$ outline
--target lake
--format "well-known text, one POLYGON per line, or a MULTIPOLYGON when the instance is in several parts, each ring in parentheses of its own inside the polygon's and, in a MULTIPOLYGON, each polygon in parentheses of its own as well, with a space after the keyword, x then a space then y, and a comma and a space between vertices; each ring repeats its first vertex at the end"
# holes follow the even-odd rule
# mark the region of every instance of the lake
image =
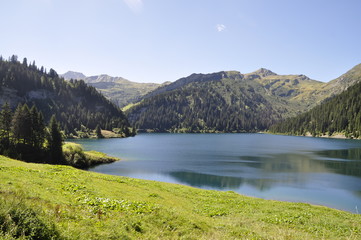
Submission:
POLYGON ((122 139, 101 139, 97 140, 85 139, 73 141, 83 145, 86 150, 96 150, 121 158, 122 161, 98 166, 89 170, 96 172, 114 175, 182 184, 200 188, 226 191, 231 190, 245 195, 268 199, 316 204, 357 213, 361 212, 361 141, 355 140, 332 139, 258 134, 140 134, 135 137, 122 139))

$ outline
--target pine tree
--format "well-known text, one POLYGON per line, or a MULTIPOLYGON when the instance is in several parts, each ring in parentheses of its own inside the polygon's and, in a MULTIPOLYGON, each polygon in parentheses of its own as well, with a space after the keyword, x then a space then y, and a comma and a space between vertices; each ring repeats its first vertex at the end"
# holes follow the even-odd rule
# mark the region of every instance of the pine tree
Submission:
POLYGON ((19 104, 14 114, 14 116, 12 120, 12 132, 14 139, 16 143, 21 143, 26 144, 30 143, 32 133, 31 128, 31 124, 32 126, 30 111, 26 103, 22 106, 19 104))
POLYGON ((31 138, 31 144, 34 148, 39 149, 41 149, 45 140, 45 130, 44 119, 42 113, 38 111, 36 107, 34 106, 30 109, 31 121, 31 133, 32 131, 31 138))
POLYGON ((28 66, 27 59, 28 58, 24 58, 23 60, 23 64, 22 62, 23 66, 27 67, 28 66))
POLYGON ((63 158, 62 145, 63 141, 61 133, 59 127, 59 125, 55 117, 55 115, 54 114, 51 118, 48 128, 49 128, 48 141, 48 149, 50 156, 50 163, 59 164, 60 164, 64 163, 63 158))
POLYGON ((1 150, 5 150, 9 148, 10 146, 10 139, 11 127, 12 117, 13 115, 9 104, 7 102, 3 105, 2 110, 0 113, 0 127, 1 131, 0 132, 0 136, 1 148, 4 148, 1 150))
POLYGON ((101 129, 99 125, 97 125, 95 131, 97 138, 104 138, 104 137, 101 132, 101 129))

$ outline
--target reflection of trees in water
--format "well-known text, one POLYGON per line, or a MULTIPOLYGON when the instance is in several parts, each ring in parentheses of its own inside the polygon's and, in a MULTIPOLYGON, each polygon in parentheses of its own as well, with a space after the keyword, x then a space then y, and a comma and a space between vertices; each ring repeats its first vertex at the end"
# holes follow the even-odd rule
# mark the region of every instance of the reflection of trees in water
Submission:
POLYGON ((212 175, 193 172, 177 171, 179 172, 171 172, 170 175, 180 181, 189 185, 197 187, 204 187, 204 186, 221 189, 224 188, 234 189, 239 188, 242 184, 244 180, 242 178, 225 176, 212 175))
MULTIPOLYGON (((291 185, 296 185, 300 186, 312 180, 304 173, 321 173, 334 172, 345 175, 361 177, 361 149, 347 149, 345 150, 331 150, 300 154, 294 153, 275 154, 264 156, 241 156, 230 161, 222 161, 222 164, 231 164, 236 173, 239 168, 239 177, 217 175, 193 172, 179 171, 170 173, 170 175, 179 181, 192 186, 199 187, 209 187, 219 189, 239 189, 243 184, 247 184, 256 188, 261 191, 270 189, 276 185, 282 184, 291 185)), ((217 173, 222 174, 222 172, 217 173)))
POLYGON ((312 155, 305 154, 287 153, 282 154, 274 154, 266 156, 261 156, 257 157, 253 156, 240 156, 241 161, 246 159, 245 165, 254 167, 256 166, 264 172, 267 173, 303 173, 324 172, 327 170, 324 165, 320 162, 315 160, 312 155), (259 162, 255 166, 251 161, 259 162))
POLYGON ((355 148, 353 149, 330 150, 320 151, 314 153, 320 156, 326 158, 322 160, 327 168, 331 169, 340 174, 352 176, 361 177, 361 148, 355 148))
POLYGON ((351 149, 347 149, 331 150, 319 151, 315 153, 321 156, 337 159, 352 160, 361 160, 361 148, 355 148, 351 149))

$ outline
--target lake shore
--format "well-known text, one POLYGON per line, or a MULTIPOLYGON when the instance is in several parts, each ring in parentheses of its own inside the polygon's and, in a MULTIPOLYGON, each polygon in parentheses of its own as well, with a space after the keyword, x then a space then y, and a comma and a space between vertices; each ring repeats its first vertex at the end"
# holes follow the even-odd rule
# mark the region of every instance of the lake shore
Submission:
MULTIPOLYGON (((323 138, 340 139, 355 139, 355 138, 351 137, 345 137, 347 136, 343 133, 335 133, 330 136, 331 135, 326 134, 322 135, 318 135, 314 136, 309 132, 308 132, 304 135, 298 135, 282 133, 277 133, 265 131, 263 132, 259 132, 257 133, 266 134, 280 135, 289 136, 299 136, 310 137, 323 138)), ((359 139, 360 138, 356 138, 357 139, 355 140, 359 139)))

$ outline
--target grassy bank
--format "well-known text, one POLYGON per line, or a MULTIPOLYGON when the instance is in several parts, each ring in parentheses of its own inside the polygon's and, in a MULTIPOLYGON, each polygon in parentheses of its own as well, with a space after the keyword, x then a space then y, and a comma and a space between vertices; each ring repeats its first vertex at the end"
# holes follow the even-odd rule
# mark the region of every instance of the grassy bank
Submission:
POLYGON ((107 155, 107 154, 95 151, 84 151, 81 145, 79 144, 74 143, 70 142, 65 142, 63 146, 62 147, 65 161, 68 165, 82 169, 87 169, 94 166, 101 164, 111 163, 120 160, 119 158, 114 157, 107 155))
POLYGON ((247 197, 231 192, 208 191, 179 185, 104 175, 75 169, 71 167, 25 163, 0 156, 0 239, 11 239, 25 235, 44 235, 36 239, 202 239, 361 239, 361 216, 328 208, 306 204, 270 201, 247 197))

